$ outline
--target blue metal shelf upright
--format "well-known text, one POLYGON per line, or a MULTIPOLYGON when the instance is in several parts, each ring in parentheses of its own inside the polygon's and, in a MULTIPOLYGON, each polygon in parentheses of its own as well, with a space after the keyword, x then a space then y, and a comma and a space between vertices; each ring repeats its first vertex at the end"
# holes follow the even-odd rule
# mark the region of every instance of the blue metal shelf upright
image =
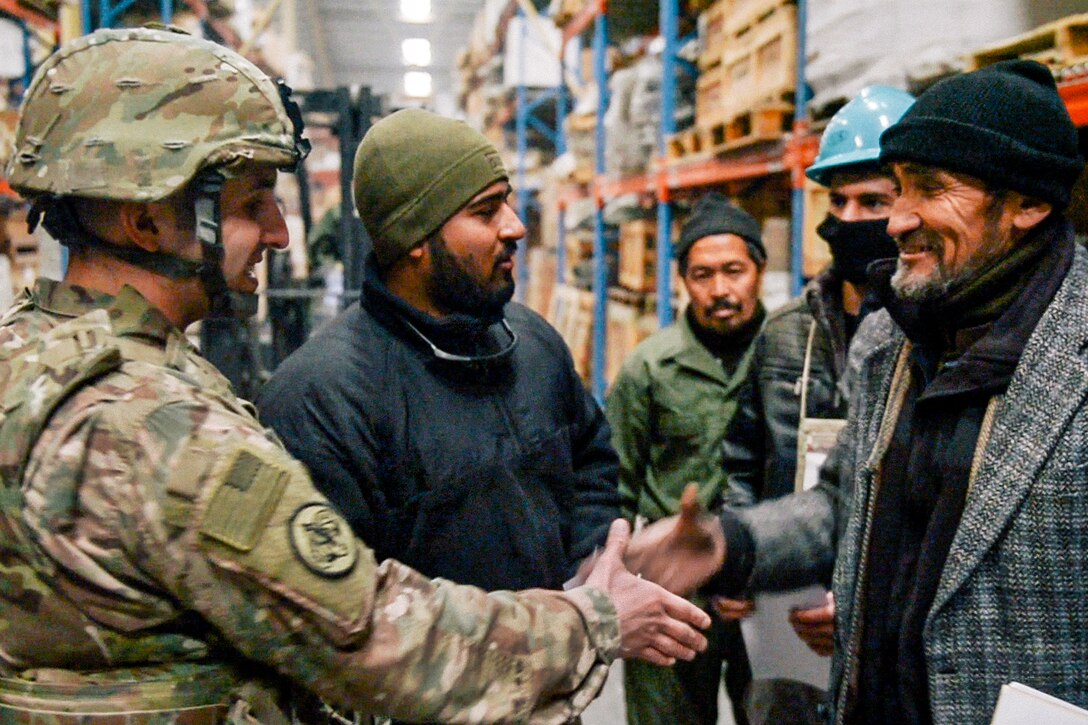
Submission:
MULTIPOLYGON (((97 25, 95 25, 92 12, 93 0, 81 0, 82 25, 85 33, 89 33, 96 29, 113 27, 114 23, 119 19, 121 15, 133 6, 137 0, 121 0, 117 3, 110 0, 98 0, 99 15, 97 25)), ((172 23, 174 4, 173 0, 159 0, 161 21, 167 24, 172 23)))
MULTIPOLYGON (((520 77, 516 92, 515 125, 516 130, 517 174, 516 192, 519 217, 525 222, 532 199, 525 182, 525 160, 528 149, 528 132, 530 127, 542 135, 553 147, 557 156, 566 152, 566 143, 564 128, 564 121, 567 111, 567 90, 561 75, 559 85, 537 92, 531 100, 528 89, 524 83, 525 63, 525 51, 528 39, 528 27, 523 9, 519 6, 517 14, 521 34, 518 65, 520 77), (555 118, 554 127, 549 126, 535 114, 542 107, 552 101, 555 105, 555 118)), ((519 301, 523 301, 528 285, 528 264, 526 244, 519 244, 517 251, 517 263, 518 277, 515 289, 519 301)), ((561 271, 564 263, 562 238, 560 238, 557 263, 561 271)), ((562 50, 560 56, 560 68, 562 73, 562 50)))

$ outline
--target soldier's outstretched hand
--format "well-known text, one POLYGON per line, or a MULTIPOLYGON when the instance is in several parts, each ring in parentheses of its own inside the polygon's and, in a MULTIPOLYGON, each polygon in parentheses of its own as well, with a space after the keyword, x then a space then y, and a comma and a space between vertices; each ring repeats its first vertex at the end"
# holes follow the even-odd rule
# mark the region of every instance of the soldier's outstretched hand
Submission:
POLYGON ((696 484, 689 484, 682 493, 680 514, 657 521, 643 529, 631 541, 625 561, 629 569, 679 595, 688 595, 711 578, 723 565, 726 553, 725 537, 718 518, 703 511, 698 501, 696 484))
POLYGON ((690 660, 707 646, 706 638, 695 629, 710 626, 711 619, 704 611, 657 585, 633 574, 624 567, 623 560, 630 538, 629 524, 624 520, 618 519, 611 524, 605 549, 596 559, 585 583, 608 594, 617 610, 620 625, 621 643, 620 656, 624 658, 638 658, 657 665, 670 666, 678 659, 690 660))

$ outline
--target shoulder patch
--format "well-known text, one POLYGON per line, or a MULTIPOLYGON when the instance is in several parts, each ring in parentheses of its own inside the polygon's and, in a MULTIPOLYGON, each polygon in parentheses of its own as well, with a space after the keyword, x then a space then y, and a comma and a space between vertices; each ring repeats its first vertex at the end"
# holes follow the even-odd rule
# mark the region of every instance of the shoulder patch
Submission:
POLYGON ((374 601, 374 593, 378 575, 373 553, 355 537, 347 521, 314 487, 303 465, 263 438, 222 445, 229 450, 209 471, 206 485, 193 505, 192 521, 201 551, 218 567, 241 574, 333 626, 328 632, 340 645, 356 639, 366 628, 374 601))
POLYGON ((290 472, 276 460, 256 447, 242 446, 234 451, 220 478, 220 482, 208 505, 201 527, 201 533, 241 551, 249 551, 253 549, 267 525, 290 476, 290 472))
POLYGON ((313 502, 305 504, 296 509, 288 524, 290 541, 296 556, 308 569, 322 577, 339 578, 351 572, 357 562, 357 550, 354 537, 348 524, 332 507, 324 503, 313 502))

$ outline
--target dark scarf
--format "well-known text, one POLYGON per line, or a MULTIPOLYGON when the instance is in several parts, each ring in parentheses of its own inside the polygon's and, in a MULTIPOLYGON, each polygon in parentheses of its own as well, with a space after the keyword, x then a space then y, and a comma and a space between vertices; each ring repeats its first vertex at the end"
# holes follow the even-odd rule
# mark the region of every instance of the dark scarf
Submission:
POLYGON ((881 469, 881 481, 872 528, 869 577, 866 581, 859 708, 849 722, 867 722, 879 716, 886 725, 931 723, 927 671, 922 634, 964 506, 970 471, 984 413, 991 397, 1006 390, 1028 340, 1068 272, 1074 253, 1071 229, 1065 220, 1055 219, 1029 235, 1012 251, 932 303, 920 304, 896 299, 888 285, 892 269, 885 269, 877 283, 890 313, 914 344, 911 385, 881 469))

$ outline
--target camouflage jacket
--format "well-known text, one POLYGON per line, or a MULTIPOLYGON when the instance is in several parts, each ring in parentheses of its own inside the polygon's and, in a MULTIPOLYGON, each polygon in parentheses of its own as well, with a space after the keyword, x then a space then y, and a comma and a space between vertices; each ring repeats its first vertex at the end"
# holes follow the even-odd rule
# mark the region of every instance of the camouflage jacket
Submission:
POLYGON ((620 643, 615 611, 599 591, 492 593, 426 578, 394 561, 378 562, 313 486, 302 468, 257 421, 249 404, 235 398, 226 380, 135 290, 125 287, 116 298, 43 280, 24 293, 0 322, 0 477, 0 677, 29 680, 51 670, 110 671, 213 661, 230 663, 252 676, 281 677, 339 707, 409 719, 461 722, 563 723, 576 716, 597 694, 620 643), (52 385, 74 381, 72 360, 95 371, 49 411, 41 409, 52 385), (32 451, 24 466, 15 451, 32 451), (37 434, 34 416, 47 418, 37 434))

